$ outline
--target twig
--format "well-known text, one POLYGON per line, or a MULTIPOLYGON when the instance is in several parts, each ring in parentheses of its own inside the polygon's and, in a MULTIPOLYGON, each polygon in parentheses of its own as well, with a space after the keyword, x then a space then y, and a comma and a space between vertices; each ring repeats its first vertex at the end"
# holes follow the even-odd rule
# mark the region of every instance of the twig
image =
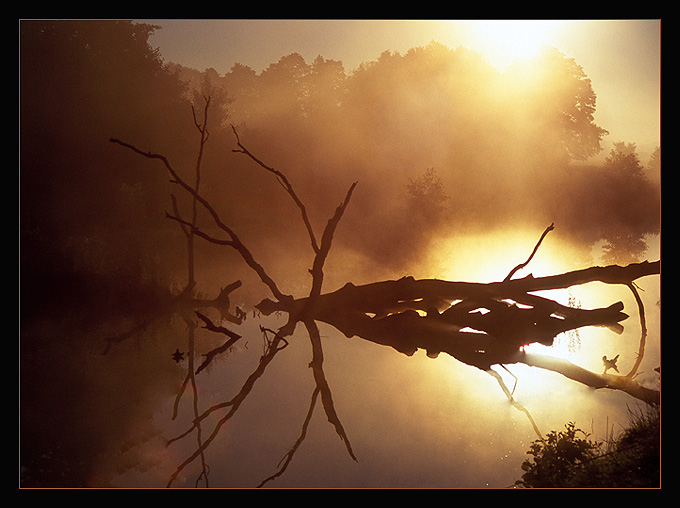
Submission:
POLYGON ((513 406, 514 407, 525 414, 532 426, 534 431, 540 440, 545 441, 535 421, 529 411, 521 404, 516 400, 515 400, 505 384, 505 383, 500 375, 492 369, 488 369, 486 372, 496 379, 505 395, 513 406))
POLYGON ((636 374, 639 367, 643 359, 646 344, 647 332, 648 334, 646 323, 645 311, 643 303, 633 281, 627 284, 627 285, 632 292, 636 301, 638 308, 641 331, 641 335, 639 344, 639 348, 635 363, 626 377, 633 378, 636 374))
POLYGON ((512 391, 510 394, 510 395, 514 395, 514 393, 516 389, 518 383, 518 379, 504 364, 500 364, 500 366, 514 378, 514 383, 512 391))
POLYGON ((318 328, 314 320, 308 318, 304 323, 308 331, 312 345, 313 357, 309 365, 312 369, 316 385, 320 392, 323 406, 328 420, 335 428, 336 432, 344 443, 351 458, 355 461, 357 460, 345 431, 339 418, 335 410, 330 389, 323 370, 323 354, 320 335, 318 328))
POLYGON ((629 376, 595 373, 574 364, 567 360, 547 355, 527 354, 521 358, 521 362, 527 365, 553 371, 582 384, 596 389, 607 388, 622 391, 650 405, 660 405, 660 392, 638 384, 629 376))
POLYGON ((328 222, 322 236, 321 246, 317 252, 313 263, 312 274, 313 279, 312 288, 310 295, 310 299, 320 295, 323 281, 323 266, 330 250, 334 233, 348 205, 357 182, 354 182, 348 190, 344 200, 337 208, 333 216, 328 222))
POLYGON ((512 269, 506 277, 503 282, 509 281, 516 272, 521 269, 528 265, 536 253, 543 240, 549 232, 554 229, 554 223, 553 223, 545 229, 530 255, 527 260, 523 263, 521 263, 512 269))
POLYGON ((220 409, 229 408, 229 412, 217 422, 212 432, 208 437, 185 461, 176 468, 175 472, 171 475, 167 484, 168 487, 172 485, 180 472, 202 454, 216 437, 221 429, 226 423, 236 412, 247 397, 257 380, 262 377, 267 367, 271 362, 277 353, 286 347, 279 347, 280 342, 284 340, 280 331, 273 339, 271 344, 266 354, 261 357, 258 365, 245 382, 236 396, 229 401, 217 404, 206 410, 194 420, 192 427, 180 435, 172 439, 168 440, 167 444, 169 445, 187 435, 212 413, 220 409))
POLYGON ((267 165, 251 153, 241 142, 236 128, 232 125, 232 129, 236 139, 238 150, 232 150, 236 153, 243 153, 260 166, 267 171, 275 175, 277 180, 291 197, 301 212, 303 222, 307 230, 314 252, 319 252, 319 248, 305 206, 297 195, 292 185, 283 173, 267 165))
MULTIPOLYGON (((188 329, 189 342, 188 346, 189 350, 189 366, 183 383, 175 398, 172 419, 173 420, 177 417, 179 404, 183 394, 189 383, 191 384, 193 395, 193 408, 194 418, 197 418, 199 414, 198 409, 198 391, 193 370, 195 351, 195 332, 196 324, 185 316, 184 319, 188 329)), ((209 468, 206 462, 204 451, 200 453, 202 471, 196 482, 197 485, 201 478, 204 478, 206 487, 209 486, 208 476, 209 468)), ((198 447, 201 448, 202 440, 202 429, 200 423, 194 427, 197 432, 196 436, 198 447)))

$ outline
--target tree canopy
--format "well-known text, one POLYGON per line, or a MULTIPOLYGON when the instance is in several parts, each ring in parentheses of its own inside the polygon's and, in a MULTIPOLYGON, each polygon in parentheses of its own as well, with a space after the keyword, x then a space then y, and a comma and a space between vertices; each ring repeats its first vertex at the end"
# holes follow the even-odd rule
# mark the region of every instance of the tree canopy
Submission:
MULTIPOLYGON (((645 236, 659 232, 659 189, 646 170, 637 173, 633 184, 618 163, 586 166, 583 162, 600 153, 607 131, 595 123, 596 93, 580 65, 554 48, 546 48, 531 60, 517 63, 501 74, 479 55, 465 48, 450 49, 436 42, 401 54, 388 51, 348 73, 340 62, 318 57, 308 64, 298 53, 285 56, 259 73, 240 63, 214 82, 230 96, 229 119, 250 140, 249 145, 265 160, 275 160, 293 176, 302 190, 311 185, 319 196, 332 189, 343 175, 361 182, 366 191, 355 196, 356 212, 373 217, 375 226, 369 235, 356 234, 352 248, 390 264, 407 263, 411 257, 404 231, 411 231, 413 244, 440 235, 492 228, 497 216, 516 223, 546 224, 556 220, 575 243, 585 247, 603 240, 621 225, 642 246, 645 236), (412 223, 407 208, 391 199, 427 170, 437 174, 444 194, 451 197, 446 204, 447 222, 428 228, 427 235, 412 223), (620 200, 635 204, 635 211, 623 212, 620 200), (396 246, 387 253, 381 246, 387 244, 396 246), (322 182, 316 176, 320 170, 327 176, 322 182)), ((630 243, 626 261, 639 260, 640 250, 630 243)), ((626 244, 619 241, 620 254, 626 244)))

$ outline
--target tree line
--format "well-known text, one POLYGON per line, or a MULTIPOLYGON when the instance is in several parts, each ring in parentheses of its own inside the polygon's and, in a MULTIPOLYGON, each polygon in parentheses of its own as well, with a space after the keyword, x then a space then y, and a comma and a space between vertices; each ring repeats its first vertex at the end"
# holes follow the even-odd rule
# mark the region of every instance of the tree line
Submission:
MULTIPOLYGON (((20 244, 22 348, 22 425, 34 439, 23 451, 37 459, 79 433, 70 420, 45 428, 36 407, 78 408, 89 374, 78 359, 91 353, 94 324, 115 322, 120 316, 153 314, 168 298, 186 264, 186 254, 177 225, 164 219, 174 184, 108 142, 113 135, 169 157, 189 179, 195 166, 195 127, 183 120, 202 97, 211 97, 210 142, 219 149, 204 154, 202 188, 216 208, 244 231, 245 241, 288 287, 296 283, 285 278, 295 264, 308 268, 295 249, 270 249, 281 239, 288 245, 305 244, 306 230, 289 226, 300 218, 283 193, 261 192, 271 180, 234 152, 233 124, 260 158, 276 162, 294 180, 313 217, 326 217, 328 200, 349 181, 361 181, 342 220, 352 231, 333 245, 371 260, 369 271, 382 266, 402 273, 434 235, 463 233, 496 224, 559 222, 584 247, 604 238, 618 255, 628 243, 627 253, 639 253, 645 235, 658 232, 658 189, 628 144, 616 148, 604 166, 580 167, 569 162, 586 159, 600 150, 604 129, 594 124, 595 93, 579 65, 555 50, 547 50, 534 64, 540 71, 518 68, 501 75, 474 52, 434 44, 400 55, 389 51, 348 74, 340 63, 319 57, 309 65, 297 54, 285 56, 259 74, 239 63, 223 76, 210 69, 201 72, 172 65, 148 42, 156 27, 125 21, 25 21, 20 25, 20 244), (48 394, 41 385, 45 378, 60 380, 48 394), (47 334, 42 324, 51 320, 60 324, 47 334), (252 214, 254 208, 278 213, 252 214)), ((102 444, 81 440, 71 459, 71 481, 87 482, 87 463, 102 444)), ((141 405, 148 389, 173 373, 142 363, 132 403, 141 405)), ((108 419, 124 427, 132 414, 109 399, 108 419)), ((221 259, 221 275, 231 281, 238 268, 230 257, 221 259)))

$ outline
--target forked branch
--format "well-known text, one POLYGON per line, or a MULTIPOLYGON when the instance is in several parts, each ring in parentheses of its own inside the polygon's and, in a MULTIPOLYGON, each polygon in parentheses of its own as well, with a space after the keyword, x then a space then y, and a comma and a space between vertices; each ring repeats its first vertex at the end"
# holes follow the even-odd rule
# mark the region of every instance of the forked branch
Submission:
POLYGON ((221 409, 228 408, 228 412, 216 423, 211 433, 201 444, 183 463, 179 465, 171 476, 167 484, 168 488, 172 485, 181 471, 195 460, 199 458, 217 436, 222 428, 234 415, 250 393, 257 380, 261 378, 268 366, 277 354, 286 347, 287 343, 281 334, 277 334, 270 343, 265 354, 261 357, 257 367, 246 380, 237 394, 229 401, 217 404, 209 408, 194 420, 192 427, 180 435, 168 441, 168 445, 188 435, 201 424, 201 422, 211 414, 221 409))
MULTIPOLYGON (((229 411, 220 419, 207 439, 199 443, 197 450, 180 465, 170 479, 168 485, 172 484, 181 470, 200 456, 203 460, 204 451, 215 438, 224 424, 232 417, 276 354, 287 345, 285 337, 293 333, 298 322, 304 322, 310 336, 314 358, 310 364, 317 387, 300 437, 281 471, 285 470, 294 453, 304 438, 317 394, 321 395, 322 405, 329 421, 345 444, 351 457, 356 460, 343 427, 335 410, 329 386, 323 372, 323 354, 320 335, 314 319, 307 319, 309 309, 320 295, 323 281, 323 267, 331 247, 333 236, 355 189, 356 181, 349 189, 345 198, 326 225, 319 245, 310 223, 306 208, 286 176, 281 172, 268 166, 256 157, 241 143, 236 129, 232 127, 237 140, 238 152, 245 154, 265 170, 273 173, 300 210, 304 224, 308 232, 315 256, 311 270, 312 285, 307 303, 299 313, 291 314, 288 321, 267 344, 267 348, 257 368, 248 378, 237 395, 229 401, 215 405, 196 418, 191 428, 181 435, 171 440, 172 442, 187 435, 195 428, 200 429, 201 422, 210 414, 225 407, 229 411)), ((114 138, 110 140, 145 157, 161 161, 172 177, 172 182, 178 185, 193 197, 192 221, 182 220, 173 196, 173 215, 165 214, 168 218, 177 221, 188 239, 198 236, 212 243, 228 246, 235 249, 245 261, 247 265, 255 271, 280 304, 289 306, 293 298, 283 293, 231 228, 222 221, 214 208, 199 192, 200 173, 199 168, 204 145, 208 138, 207 127, 207 112, 209 102, 206 98, 205 116, 203 122, 199 122, 193 109, 194 123, 201 134, 200 152, 196 170, 196 181, 193 187, 184 181, 165 156, 143 151, 130 144, 114 138), (209 214, 217 226, 228 235, 226 239, 218 239, 201 231, 196 224, 196 207, 199 203, 209 214)), ((215 324, 206 316, 197 312, 198 317, 204 322, 207 329, 227 335, 229 339, 220 347, 208 353, 202 365, 197 369, 196 374, 205 368, 217 354, 229 349, 241 336, 215 324)), ((205 466, 202 471, 207 476, 205 466)))
MULTIPOLYGON (((282 301, 288 300, 292 297, 281 292, 273 279, 269 276, 265 270, 255 259, 251 252, 241 241, 234 231, 222 221, 219 215, 212 205, 204 198, 191 186, 186 183, 172 166, 167 158, 163 155, 149 152, 144 152, 135 146, 117 139, 111 138, 110 142, 118 144, 131 150, 134 152, 150 159, 160 160, 173 178, 172 182, 177 184, 192 196, 202 205, 212 218, 215 224, 229 236, 229 240, 223 242, 224 244, 234 248, 241 256, 248 266, 254 270, 258 275, 263 283, 268 287, 277 300, 282 301)), ((195 226, 193 232, 197 232, 195 226)))
POLYGON ((300 210, 312 244, 315 255, 310 272, 312 276, 312 286, 308 297, 302 307, 298 308, 297 312, 289 313, 289 325, 299 322, 303 322, 309 335, 312 348, 312 360, 310 364, 317 389, 321 395, 322 404, 328 420, 334 427, 337 433, 344 443, 350 456, 356 460, 348 438, 335 409, 330 388, 323 370, 323 351, 321 339, 317 325, 310 314, 313 310, 316 301, 321 294, 324 276, 323 268, 331 248, 333 237, 340 221, 349 203, 357 183, 355 181, 349 188, 343 201, 336 209, 334 214, 328 221, 322 235, 320 246, 317 242, 307 214, 306 208, 298 196, 292 185, 283 173, 265 164, 251 153, 241 142, 236 129, 232 126, 239 149, 233 151, 245 154, 265 170, 274 174, 279 182, 294 201, 300 210))

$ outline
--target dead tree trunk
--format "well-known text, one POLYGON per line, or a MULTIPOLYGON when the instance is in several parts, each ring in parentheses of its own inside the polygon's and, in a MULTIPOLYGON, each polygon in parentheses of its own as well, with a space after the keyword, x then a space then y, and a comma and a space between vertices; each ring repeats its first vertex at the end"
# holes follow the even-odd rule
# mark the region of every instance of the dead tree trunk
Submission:
POLYGON ((592 373, 566 361, 525 353, 522 347, 533 342, 551 346, 557 334, 587 326, 604 326, 619 334, 623 329, 620 323, 629 317, 623 310, 623 302, 616 302, 605 308, 588 309, 572 308, 532 293, 536 291, 565 288, 591 282, 631 285, 635 279, 660 273, 660 262, 644 262, 623 267, 615 265, 591 268, 540 278, 531 276, 492 283, 452 282, 434 279, 416 280, 411 277, 359 286, 348 284, 334 292, 319 296, 311 307, 306 298, 285 302, 275 302, 266 298, 256 306, 264 315, 280 311, 295 314, 305 307, 312 318, 330 324, 348 337, 356 336, 394 349, 409 356, 422 348, 432 357, 445 353, 468 365, 487 371, 494 365, 521 363, 558 372, 573 380, 595 388, 619 389, 649 403, 659 403, 659 392, 641 387, 632 380, 632 374, 625 376, 592 373))

